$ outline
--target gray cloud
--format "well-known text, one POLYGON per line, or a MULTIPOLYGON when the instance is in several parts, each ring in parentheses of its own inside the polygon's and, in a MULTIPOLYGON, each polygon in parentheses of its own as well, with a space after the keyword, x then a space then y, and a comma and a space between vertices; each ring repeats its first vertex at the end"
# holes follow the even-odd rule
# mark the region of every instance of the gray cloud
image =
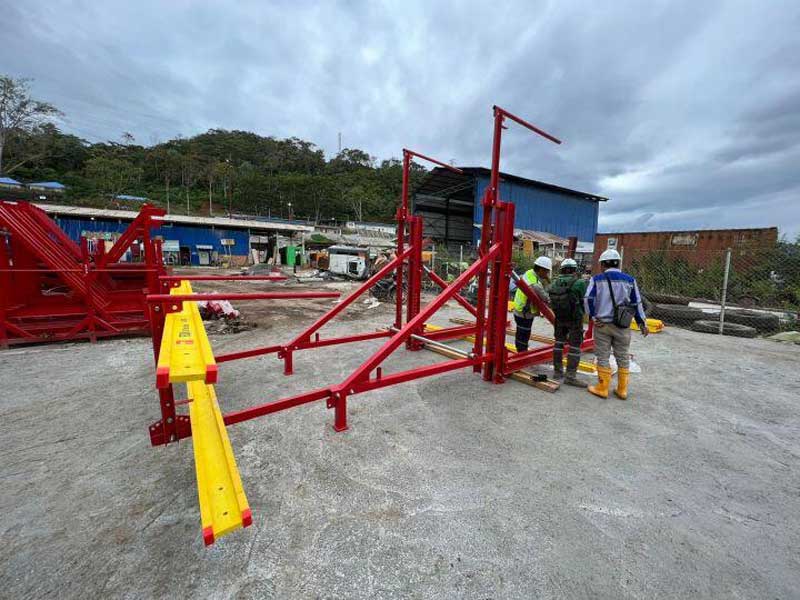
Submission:
POLYGON ((800 233, 800 6, 795 2, 580 2, 509 3, 421 2, 235 2, 223 7, 195 1, 76 2, 0 0, 4 22, 0 72, 34 77, 36 94, 58 104, 69 116, 63 127, 91 140, 114 138, 127 129, 143 144, 214 127, 247 129, 278 136, 297 136, 316 142, 331 156, 340 130, 346 146, 359 147, 383 159, 398 155, 403 145, 463 164, 488 164, 491 139, 491 105, 499 103, 565 140, 558 147, 513 126, 504 138, 503 169, 611 197, 601 211, 601 229, 642 229, 778 225, 790 237, 800 233))

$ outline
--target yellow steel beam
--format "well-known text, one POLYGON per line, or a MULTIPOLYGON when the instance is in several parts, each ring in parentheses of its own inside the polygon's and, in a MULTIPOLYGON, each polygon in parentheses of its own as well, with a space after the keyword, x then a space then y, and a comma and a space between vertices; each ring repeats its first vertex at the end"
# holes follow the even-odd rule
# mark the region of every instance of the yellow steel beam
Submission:
MULTIPOLYGON (((183 301, 181 311, 166 315, 156 373, 156 384, 158 388, 164 388, 173 383, 200 381, 210 384, 217 381, 218 369, 196 302, 192 301, 183 301)), ((171 294, 192 294, 192 289, 189 281, 182 281, 180 286, 171 290, 171 294)))
POLYGON ((188 396, 191 401, 189 406, 203 538, 206 545, 213 543, 217 538, 241 527, 249 526, 252 522, 252 517, 213 386, 204 384, 201 380, 187 383, 188 396))

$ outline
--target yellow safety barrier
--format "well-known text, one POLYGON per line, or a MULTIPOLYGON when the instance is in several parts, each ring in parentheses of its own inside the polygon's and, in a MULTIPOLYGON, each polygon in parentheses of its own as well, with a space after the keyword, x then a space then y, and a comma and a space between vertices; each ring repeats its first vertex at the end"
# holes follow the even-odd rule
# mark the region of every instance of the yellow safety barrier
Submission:
MULTIPOLYGON (((662 320, 651 318, 647 318, 646 321, 648 329, 651 333, 658 333, 664 330, 664 324, 662 320)), ((635 320, 631 324, 631 329, 638 331, 639 327, 635 320)))
MULTIPOLYGON (((183 301, 181 311, 166 315, 156 373, 156 384, 158 388, 164 388, 173 383, 200 381, 210 384, 216 383, 218 368, 195 301, 183 301)), ((181 285, 171 290, 172 295, 192 294, 192 287, 188 281, 181 281, 181 285)))
POLYGON ((239 528, 249 526, 252 522, 252 515, 244 491, 229 439, 213 386, 205 384, 201 381, 193 381, 186 384, 190 401, 190 414, 203 538, 206 545, 213 543, 215 539, 239 528))

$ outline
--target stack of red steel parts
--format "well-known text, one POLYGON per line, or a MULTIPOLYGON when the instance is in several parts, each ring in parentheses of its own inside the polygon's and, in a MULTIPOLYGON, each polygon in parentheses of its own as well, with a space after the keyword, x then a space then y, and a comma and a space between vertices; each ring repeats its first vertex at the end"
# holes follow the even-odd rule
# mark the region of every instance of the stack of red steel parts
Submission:
POLYGON ((165 275, 159 241, 151 237, 151 230, 159 225, 165 211, 149 205, 143 206, 138 216, 107 251, 105 241, 99 239, 92 251, 84 237, 79 244, 70 239, 62 229, 39 208, 25 201, 0 200, 0 347, 12 344, 83 339, 95 340, 100 337, 149 333, 146 294, 158 292, 159 276, 165 275), (132 245, 137 251, 131 254, 141 256, 141 262, 127 262, 123 259, 132 245))

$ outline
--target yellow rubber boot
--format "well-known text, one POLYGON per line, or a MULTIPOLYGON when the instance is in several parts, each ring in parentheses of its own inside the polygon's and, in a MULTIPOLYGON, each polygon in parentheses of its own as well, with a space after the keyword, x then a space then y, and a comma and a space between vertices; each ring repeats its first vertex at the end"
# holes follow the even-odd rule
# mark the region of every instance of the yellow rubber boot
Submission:
POLYGON ((604 398, 608 398, 610 384, 612 372, 610 368, 597 366, 598 384, 596 385, 589 386, 588 391, 597 396, 604 398))
POLYGON ((626 400, 628 396, 628 391, 629 369, 619 368, 617 374, 617 386, 613 393, 621 400, 626 400))

